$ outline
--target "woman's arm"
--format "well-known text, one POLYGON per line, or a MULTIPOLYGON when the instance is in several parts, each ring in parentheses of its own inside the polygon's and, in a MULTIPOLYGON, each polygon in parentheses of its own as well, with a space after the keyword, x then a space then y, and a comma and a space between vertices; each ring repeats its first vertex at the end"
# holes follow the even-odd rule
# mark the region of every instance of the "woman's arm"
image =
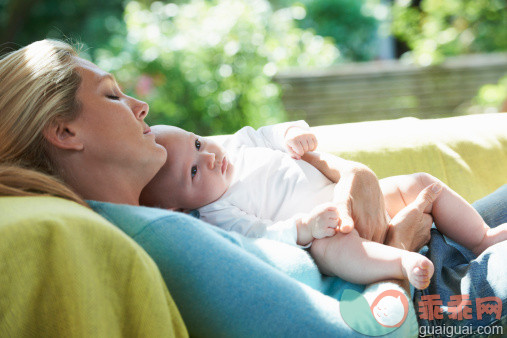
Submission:
MULTIPOLYGON (((189 216, 164 210, 94 202, 92 207, 118 226, 142 246, 156 262, 185 322, 191 336, 218 336, 241 337, 264 336, 298 336, 308 334, 319 336, 349 336, 355 334, 342 319, 338 301, 290 277, 290 275, 321 290, 335 289, 327 285, 331 280, 323 281, 317 268, 306 252, 295 247, 268 240, 251 240, 235 234, 226 232, 189 216)), ((341 280, 335 279, 336 289, 345 284, 341 280)))
POLYGON ((336 183, 334 202, 337 206, 342 223, 340 227, 340 231, 345 232, 349 232, 354 228, 358 231, 361 237, 378 242, 383 242, 387 227, 387 222, 384 199, 376 175, 366 166, 357 162, 349 161, 327 153, 308 152, 301 158, 315 167, 330 180, 336 183))
POLYGON ((305 121, 299 120, 301 121, 294 121, 265 126, 261 127, 257 130, 249 126, 244 127, 227 139, 224 144, 225 148, 238 148, 242 146, 251 147, 264 147, 285 152, 290 150, 286 143, 286 135, 289 130, 294 129, 307 132, 311 129, 305 121))

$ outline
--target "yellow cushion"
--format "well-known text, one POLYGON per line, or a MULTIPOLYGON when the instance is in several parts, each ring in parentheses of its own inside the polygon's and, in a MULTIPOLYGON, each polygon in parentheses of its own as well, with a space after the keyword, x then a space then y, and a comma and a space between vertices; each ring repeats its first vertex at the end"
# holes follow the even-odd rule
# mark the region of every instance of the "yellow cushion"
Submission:
POLYGON ((472 202, 489 194, 507 182, 507 113, 475 115, 438 119, 421 120, 414 118, 404 118, 396 120, 375 121, 316 127, 314 130, 318 136, 319 146, 318 150, 332 153, 341 157, 366 164, 381 178, 396 175, 420 172, 427 172, 443 181, 468 201, 472 202))
POLYGON ((88 209, 70 201, 51 197, 0 197, 0 336, 20 337, 25 336, 69 337, 119 337, 124 336, 163 337, 188 336, 185 326, 154 262, 135 242, 100 216, 88 209))

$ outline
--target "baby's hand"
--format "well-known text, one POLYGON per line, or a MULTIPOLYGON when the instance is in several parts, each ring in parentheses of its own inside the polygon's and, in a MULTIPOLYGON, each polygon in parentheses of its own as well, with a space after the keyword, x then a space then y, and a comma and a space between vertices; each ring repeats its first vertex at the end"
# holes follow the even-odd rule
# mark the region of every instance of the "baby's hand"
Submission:
POLYGON ((295 126, 288 129, 285 135, 285 144, 289 152, 294 159, 300 159, 307 152, 315 150, 317 147, 317 139, 315 135, 312 131, 304 129, 295 126))
POLYGON ((313 238, 318 239, 326 237, 330 237, 335 235, 337 230, 341 223, 337 208, 331 204, 323 204, 314 208, 310 213, 307 223, 313 237, 313 238))

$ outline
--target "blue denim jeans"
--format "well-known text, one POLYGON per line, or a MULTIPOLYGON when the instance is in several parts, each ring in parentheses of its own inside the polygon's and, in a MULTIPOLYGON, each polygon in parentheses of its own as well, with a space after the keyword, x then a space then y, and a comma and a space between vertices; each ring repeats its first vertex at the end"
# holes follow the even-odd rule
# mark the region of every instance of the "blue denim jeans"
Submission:
MULTIPOLYGON (((489 333, 495 332, 492 327, 503 330, 503 334, 507 336, 507 241, 499 243, 486 250, 478 257, 468 250, 444 236, 436 229, 432 229, 431 242, 421 252, 431 259, 435 267, 435 272, 430 285, 427 289, 415 291, 414 296, 415 307, 419 322, 421 335, 440 337, 447 336, 485 336, 489 333), (477 309, 477 303, 481 303, 481 298, 494 296, 500 298, 502 305, 501 315, 497 315, 499 307, 486 307, 491 313, 480 314, 485 308, 477 309), (469 302, 465 307, 457 306, 457 302, 449 302, 453 296, 468 295, 469 302), (441 302, 442 308, 442 313, 430 314, 434 309, 432 301, 441 302), (462 316, 454 314, 456 308, 463 308, 462 316), (434 297, 433 301, 428 299, 434 297)), ((491 194, 472 204, 491 228, 507 222, 507 184, 491 194)), ((494 300, 485 303, 495 305, 494 300)))

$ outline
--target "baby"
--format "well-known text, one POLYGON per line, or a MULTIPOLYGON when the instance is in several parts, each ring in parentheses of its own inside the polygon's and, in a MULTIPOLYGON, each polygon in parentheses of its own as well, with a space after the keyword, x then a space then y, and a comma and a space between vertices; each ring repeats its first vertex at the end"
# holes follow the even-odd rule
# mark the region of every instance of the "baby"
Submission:
MULTIPOLYGON (((332 203, 336 195, 335 188, 339 179, 334 182, 327 178, 334 176, 325 170, 327 166, 315 166, 300 159, 303 155, 316 149, 317 143, 316 137, 304 121, 296 121, 264 127, 257 130, 247 126, 226 139, 223 146, 212 139, 202 137, 172 126, 152 126, 157 142, 167 149, 167 161, 141 194, 141 204, 182 211, 198 209, 202 220, 218 226, 226 230, 235 231, 249 237, 264 237, 307 248, 316 239, 325 245, 319 245, 320 255, 313 252, 316 245, 311 248, 312 255, 323 272, 355 283, 366 284, 391 278, 406 279, 417 288, 422 289, 428 287, 433 271, 433 263, 422 255, 366 240, 360 237, 356 230, 339 231, 341 220, 336 207, 332 203)), ((388 215, 392 218, 405 206, 405 202, 414 200, 424 187, 431 185, 435 191, 440 192, 433 205, 424 213, 431 213, 439 230, 446 235, 478 254, 491 245, 507 238, 507 223, 491 230, 477 212, 462 198, 449 188, 427 173, 392 177, 382 180, 382 190, 388 215)))

